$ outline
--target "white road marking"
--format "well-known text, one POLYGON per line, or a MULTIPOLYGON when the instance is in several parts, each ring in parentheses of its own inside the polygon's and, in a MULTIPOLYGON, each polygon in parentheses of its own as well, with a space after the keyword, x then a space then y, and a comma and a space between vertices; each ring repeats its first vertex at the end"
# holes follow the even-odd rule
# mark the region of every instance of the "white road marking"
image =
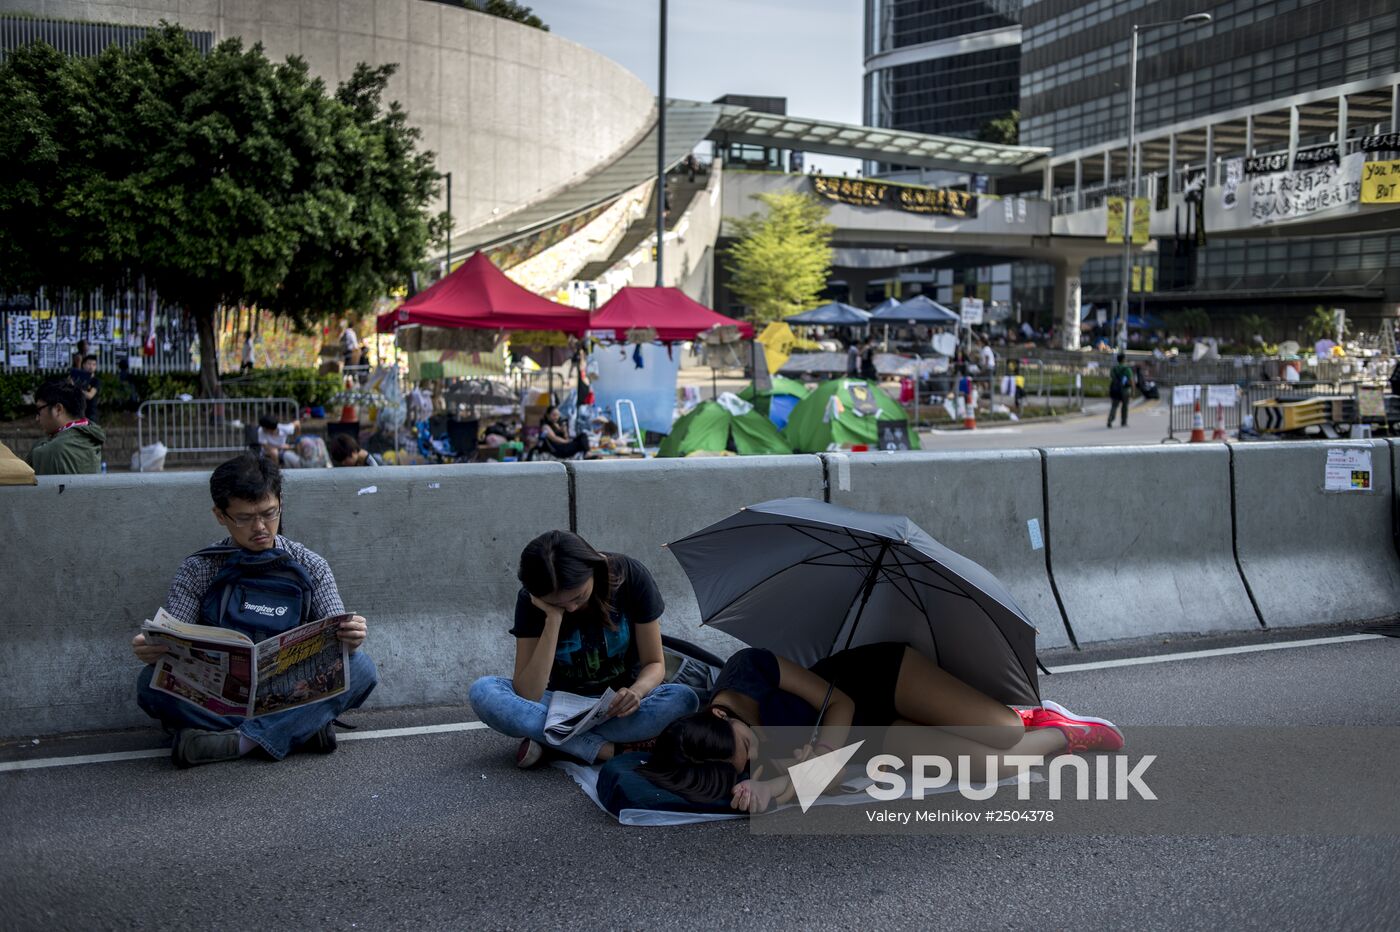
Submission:
POLYGON ((1351 635, 1297 640, 1282 642, 1153 655, 1048 667, 1052 675, 1121 667, 1163 663, 1247 653, 1336 644, 1380 639, 1384 639, 1384 635, 1370 634, 1351 635))
MULTIPOLYGON (((1383 635, 1369 634, 1350 635, 1213 649, 1055 666, 1048 668, 1055 675, 1119 667, 1163 663, 1247 653, 1385 639, 1383 635)), ((159 748, 95 754, 0 762, 0 773, 68 766, 168 757, 169 749, 159 748)), ((483 730, 488 727, 481 721, 466 721, 441 724, 337 733, 338 741, 361 740, 483 730)))
MULTIPOLYGON (((69 756, 5 762, 0 762, 0 773, 25 770, 165 757, 171 756, 169 748, 159 748, 98 754, 69 756)), ((488 727, 481 721, 469 721, 431 725, 352 732, 337 732, 338 741, 373 739, 479 730, 488 727)))

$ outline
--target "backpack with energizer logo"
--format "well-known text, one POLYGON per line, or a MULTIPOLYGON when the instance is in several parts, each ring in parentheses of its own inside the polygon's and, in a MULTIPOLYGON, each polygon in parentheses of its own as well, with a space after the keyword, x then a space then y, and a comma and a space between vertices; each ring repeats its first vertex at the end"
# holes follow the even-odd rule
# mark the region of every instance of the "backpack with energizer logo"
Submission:
POLYGON ((285 551, 277 548, 256 552, 229 545, 218 545, 199 551, 195 556, 224 560, 224 564, 210 584, 201 601, 201 623, 240 631, 257 642, 311 621, 312 584, 308 572, 285 551))

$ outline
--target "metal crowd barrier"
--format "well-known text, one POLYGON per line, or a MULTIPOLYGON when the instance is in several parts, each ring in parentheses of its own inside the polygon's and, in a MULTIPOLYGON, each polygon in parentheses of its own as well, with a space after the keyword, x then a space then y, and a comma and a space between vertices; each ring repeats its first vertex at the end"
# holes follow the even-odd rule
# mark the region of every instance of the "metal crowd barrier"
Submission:
POLYGON ((222 399, 156 400, 143 402, 137 412, 138 468, 145 466, 139 449, 158 441, 166 447, 166 456, 220 453, 236 454, 248 448, 250 428, 256 429, 260 415, 270 414, 282 424, 296 420, 299 408, 297 400, 289 398, 226 398, 222 399))
POLYGON ((1167 437, 1162 442, 1180 442, 1179 434, 1191 434, 1196 397, 1200 399, 1204 426, 1207 431, 1213 431, 1217 425, 1217 406, 1222 407, 1226 432, 1237 432, 1246 416, 1251 415, 1255 402, 1273 399, 1303 398, 1314 395, 1353 394, 1353 384, 1334 381, 1266 381, 1237 384, 1160 385, 1160 390, 1166 393, 1170 412, 1167 437))

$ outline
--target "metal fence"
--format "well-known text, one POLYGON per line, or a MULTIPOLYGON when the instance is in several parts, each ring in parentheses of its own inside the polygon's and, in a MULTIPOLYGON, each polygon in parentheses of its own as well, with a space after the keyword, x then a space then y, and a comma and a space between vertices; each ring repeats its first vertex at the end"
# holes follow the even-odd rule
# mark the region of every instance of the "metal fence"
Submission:
POLYGON ((251 429, 255 430, 261 415, 270 414, 283 424, 295 420, 299 409, 297 400, 289 398, 239 398, 231 399, 158 400, 142 402, 137 415, 137 435, 139 448, 158 442, 166 446, 166 456, 239 453, 250 445, 251 429))
POLYGON ((1330 380, 1326 381, 1263 381, 1244 384, 1206 384, 1162 386, 1169 406, 1168 432, 1164 442, 1180 441, 1182 435, 1189 435, 1193 429, 1196 398, 1200 400, 1204 429, 1214 432, 1222 413, 1226 432, 1238 432, 1245 417, 1251 415, 1256 402, 1274 399, 1282 401, 1303 400, 1311 396, 1355 396, 1362 382, 1330 380))

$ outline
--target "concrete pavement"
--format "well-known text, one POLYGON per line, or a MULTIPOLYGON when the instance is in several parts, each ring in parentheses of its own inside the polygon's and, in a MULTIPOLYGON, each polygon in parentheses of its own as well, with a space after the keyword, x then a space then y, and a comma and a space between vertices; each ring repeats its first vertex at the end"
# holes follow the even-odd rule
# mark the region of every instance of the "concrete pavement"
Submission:
MULTIPOLYGON (((752 835, 742 822, 662 829, 621 827, 594 807, 562 772, 514 770, 509 740, 478 730, 346 741, 334 756, 297 755, 280 764, 248 760, 177 772, 162 758, 0 772, 0 876, 6 878, 0 925, 7 929, 148 927, 153 928, 794 928, 821 925, 910 928, 1395 928, 1400 916, 1393 880, 1400 865, 1400 838, 974 836, 780 837, 752 835)), ((1393 675, 1400 644, 1382 639, 1079 670, 1042 678, 1045 697, 1131 725, 1330 724, 1397 726, 1393 675)), ((155 744, 149 731, 7 748, 4 758, 32 760, 155 744)), ((1231 644, 1251 648, 1279 641, 1266 632, 1220 641, 1118 645, 1110 652, 1047 656, 1050 666, 1231 644)), ((355 715, 362 729, 470 719, 464 708, 355 715)), ((1327 628, 1288 636, 1327 637, 1351 632, 1327 628)))

